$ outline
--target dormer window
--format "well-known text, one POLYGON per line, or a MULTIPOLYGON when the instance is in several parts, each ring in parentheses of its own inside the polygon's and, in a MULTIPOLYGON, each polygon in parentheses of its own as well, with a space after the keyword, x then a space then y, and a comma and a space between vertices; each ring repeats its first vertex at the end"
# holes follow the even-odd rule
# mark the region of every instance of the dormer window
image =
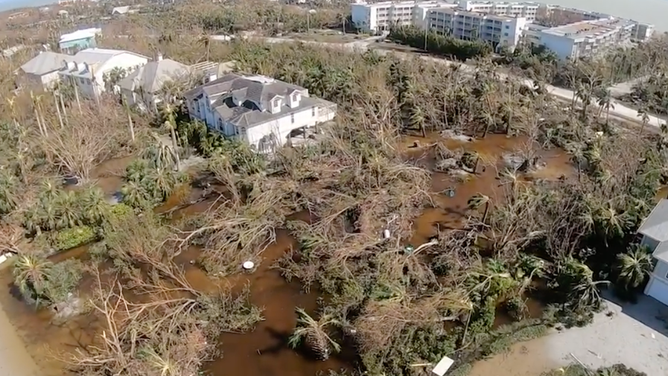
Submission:
POLYGON ((280 112, 281 102, 281 98, 277 97, 276 97, 271 100, 271 107, 270 112, 272 113, 276 113, 280 112))
POLYGON ((299 106, 299 104, 301 97, 300 93, 297 91, 291 92, 288 98, 288 106, 291 108, 295 108, 299 106))

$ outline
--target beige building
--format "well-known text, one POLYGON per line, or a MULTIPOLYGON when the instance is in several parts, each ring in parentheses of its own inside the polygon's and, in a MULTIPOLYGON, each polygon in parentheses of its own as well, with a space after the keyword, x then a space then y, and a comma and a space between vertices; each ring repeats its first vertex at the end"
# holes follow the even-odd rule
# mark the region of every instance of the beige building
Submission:
POLYGON ((359 28, 368 32, 380 32, 387 31, 393 27, 409 26, 414 25, 423 28, 428 8, 441 7, 449 6, 456 7, 457 4, 440 1, 403 1, 399 2, 387 1, 377 3, 357 3, 351 4, 351 17, 354 24, 359 28))
POLYGON ((428 28, 438 33, 451 35, 459 39, 478 39, 489 42, 497 48, 505 47, 512 50, 517 44, 528 22, 526 18, 520 17, 499 16, 495 15, 465 11, 458 8, 437 8, 429 10, 428 15, 428 28))
POLYGON ((518 18, 520 17, 525 18, 529 22, 534 21, 540 4, 532 2, 507 2, 485 1, 462 0, 458 2, 458 7, 464 10, 472 12, 481 13, 498 16, 514 17, 518 18))
POLYGON ((619 19, 604 19, 592 21, 584 21, 558 27, 548 28, 538 31, 536 37, 532 38, 535 45, 537 39, 539 44, 544 46, 553 51, 558 55, 560 59, 576 59, 588 56, 593 56, 604 52, 610 49, 630 43, 637 23, 631 20, 619 19))

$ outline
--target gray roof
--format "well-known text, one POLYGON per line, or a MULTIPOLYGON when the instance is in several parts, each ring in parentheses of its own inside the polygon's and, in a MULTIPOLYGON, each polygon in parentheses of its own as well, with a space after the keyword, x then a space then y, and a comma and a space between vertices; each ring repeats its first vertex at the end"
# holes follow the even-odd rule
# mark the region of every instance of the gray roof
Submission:
POLYGON ((60 70, 63 66, 63 60, 72 61, 72 56, 45 50, 21 66, 21 70, 27 73, 41 76, 53 72, 60 70))
POLYGON ((661 199, 639 228, 638 232, 655 240, 661 242, 668 240, 668 200, 665 199, 661 199))
POLYGON ((185 94, 186 98, 194 99, 205 93, 213 102, 212 107, 219 113, 221 117, 238 126, 245 127, 250 127, 316 106, 334 105, 321 99, 308 97, 307 89, 298 86, 261 76, 242 76, 235 74, 228 74, 220 78, 189 91, 185 94), (298 106, 293 108, 288 107, 285 99, 279 112, 273 113, 266 110, 271 106, 270 101, 277 97, 285 98, 296 90, 302 93, 298 106), (242 104, 236 106, 235 102, 242 104))
POLYGON ((133 52, 122 50, 118 50, 95 48, 89 48, 78 52, 76 55, 69 55, 47 51, 42 52, 20 67, 26 73, 38 75, 42 75, 63 69, 63 61, 74 62, 78 64, 85 63, 89 65, 101 65, 105 63, 115 56, 127 53, 142 57, 143 56, 133 52))
POLYGON ((222 76, 226 74, 230 73, 236 70, 236 61, 230 61, 221 63, 217 63, 209 61, 205 61, 203 62, 197 63, 190 66, 189 68, 192 74, 197 75, 203 74, 206 75, 214 74, 218 76, 222 76))
POLYGON ((188 67, 185 65, 170 59, 164 59, 156 61, 152 61, 129 74, 128 76, 119 81, 118 85, 122 88, 133 91, 140 87, 147 93, 155 93, 159 91, 165 82, 181 78, 188 74, 188 67))

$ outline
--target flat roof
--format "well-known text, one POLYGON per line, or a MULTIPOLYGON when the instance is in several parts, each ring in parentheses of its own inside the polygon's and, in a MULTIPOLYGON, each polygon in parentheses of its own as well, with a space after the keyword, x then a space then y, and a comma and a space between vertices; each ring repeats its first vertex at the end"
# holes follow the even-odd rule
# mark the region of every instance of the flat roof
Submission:
POLYGON ((623 19, 603 19, 605 20, 583 21, 574 23, 555 27, 543 30, 543 32, 559 36, 582 37, 592 37, 612 31, 619 27, 628 26, 634 24, 632 21, 623 19))
POLYGON ((90 28, 88 29, 78 30, 72 33, 64 34, 60 36, 60 42, 65 42, 82 39, 96 36, 96 34, 101 33, 101 29, 97 28, 90 28))
POLYGON ((469 1, 468 3, 472 5, 484 5, 505 6, 509 5, 520 6, 538 6, 541 4, 534 2, 512 2, 498 1, 500 2, 494 1, 469 1))
POLYGON ((461 14, 462 15, 474 17, 479 18, 483 18, 501 21, 511 21, 517 19, 524 18, 526 17, 515 17, 508 15, 497 15, 472 11, 468 11, 460 8, 442 7, 429 9, 430 12, 444 11, 442 12, 457 15, 461 14))

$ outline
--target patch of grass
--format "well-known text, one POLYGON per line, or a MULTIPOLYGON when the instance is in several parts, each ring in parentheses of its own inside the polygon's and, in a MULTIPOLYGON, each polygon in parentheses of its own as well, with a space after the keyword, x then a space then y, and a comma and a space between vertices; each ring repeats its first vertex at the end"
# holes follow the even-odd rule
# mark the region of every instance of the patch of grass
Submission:
POLYGON ((549 328, 543 324, 531 324, 517 329, 518 326, 523 326, 514 324, 499 329, 499 331, 491 333, 492 341, 485 346, 483 352, 484 356, 489 356, 494 355, 508 351, 511 346, 516 343, 526 341, 544 336, 547 332, 549 328))
POLYGON ((467 376, 471 371, 473 367, 471 363, 466 363, 459 366, 448 373, 448 376, 467 376))
POLYGON ((98 236, 96 231, 92 227, 86 226, 78 226, 76 227, 70 228, 58 231, 53 242, 53 247, 58 251, 63 251, 89 243, 95 240, 98 236))

